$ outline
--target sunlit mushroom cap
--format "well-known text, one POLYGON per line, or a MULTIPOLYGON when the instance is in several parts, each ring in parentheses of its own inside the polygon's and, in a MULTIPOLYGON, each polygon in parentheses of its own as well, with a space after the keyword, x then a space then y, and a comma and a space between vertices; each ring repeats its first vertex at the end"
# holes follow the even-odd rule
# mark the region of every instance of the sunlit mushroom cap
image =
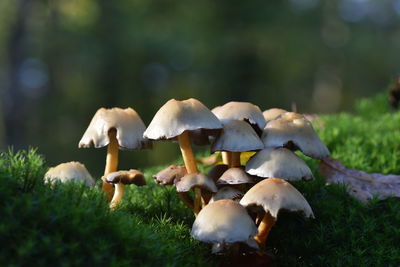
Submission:
POLYGON ((211 152, 221 151, 240 152, 260 150, 260 149, 264 148, 264 144, 253 129, 249 124, 243 121, 234 120, 224 123, 223 129, 221 133, 212 145, 211 152))
POLYGON ((172 185, 178 182, 181 178, 187 174, 187 171, 184 165, 172 165, 162 170, 153 176, 154 180, 155 178, 156 183, 163 185, 172 185))
POLYGON ((222 124, 214 114, 198 100, 191 98, 186 100, 180 101, 173 99, 170 100, 160 108, 154 117, 144 134, 145 137, 154 140, 171 139, 180 135, 185 131, 192 131, 202 129, 203 133, 209 131, 210 134, 218 133, 222 127, 222 124))
POLYGON ((226 105, 216 107, 212 111, 218 118, 223 124, 233 120, 241 120, 248 121, 250 124, 255 125, 261 130, 266 126, 266 122, 261 111, 259 107, 251 103, 247 102, 236 102, 232 101, 225 104, 226 105))
POLYGON ((329 151, 325 145, 320 139, 314 130, 311 123, 300 114, 288 112, 282 114, 276 119, 269 121, 265 128, 261 138, 264 143, 265 147, 277 147, 286 146, 292 143, 306 155, 313 158, 319 159, 323 159, 329 156, 329 151))
POLYGON ((261 206, 265 212, 269 212, 276 220, 280 209, 297 212, 302 212, 307 217, 314 217, 311 207, 303 196, 298 190, 283 179, 275 178, 269 178, 260 182, 251 188, 243 197, 240 202, 241 205, 248 208, 254 206, 261 206))
POLYGON ((217 188, 214 181, 206 175, 201 173, 191 173, 193 174, 188 174, 183 177, 182 177, 180 181, 176 183, 176 186, 177 192, 187 192, 194 188, 200 188, 207 191, 214 193, 216 193, 218 189, 217 188))
POLYGON ((209 177, 214 181, 216 182, 223 174, 225 171, 229 169, 229 166, 225 164, 220 164, 213 166, 208 173, 208 177, 209 177))
POLYGON ((120 149, 138 149, 151 148, 151 142, 143 137, 143 133, 146 128, 138 113, 131 108, 122 109, 120 108, 114 108, 110 109, 100 108, 95 114, 83 136, 79 143, 80 148, 84 147, 84 148, 93 146, 97 148, 106 146, 110 143, 108 134, 111 129, 116 129, 116 136, 120 149))
POLYGON ((63 163, 51 168, 46 172, 45 177, 45 183, 55 184, 58 181, 62 183, 73 182, 79 182, 83 183, 88 186, 95 186, 95 181, 90 174, 84 165, 79 162, 69 162, 67 163, 63 163))
POLYGON ((242 168, 235 167, 231 168, 230 168, 224 172, 222 176, 217 180, 216 184, 219 185, 225 185, 230 184, 232 185, 236 184, 240 184, 255 183, 255 182, 254 178, 247 174, 242 168))
POLYGON ((225 186, 221 188, 220 188, 216 194, 212 196, 209 203, 211 203, 219 200, 228 199, 233 200, 239 202, 242 197, 243 197, 244 193, 240 191, 239 190, 229 186, 225 186))
POLYGON ((115 184, 120 183, 127 185, 132 184, 136 184, 134 185, 141 186, 146 185, 146 182, 143 173, 137 170, 132 169, 128 171, 124 170, 123 170, 110 173, 106 176, 105 177, 106 182, 115 184))
POLYGON ((278 108, 270 108, 272 109, 265 110, 263 113, 263 115, 267 123, 271 120, 275 119, 276 118, 280 115, 287 112, 286 110, 278 108))
POLYGON ((257 227, 247 212, 246 209, 236 202, 231 200, 220 200, 209 204, 202 209, 194 221, 191 233, 192 237, 203 242, 212 243, 224 243, 247 242, 258 233, 257 227))
POLYGON ((285 148, 267 148, 260 151, 250 158, 246 165, 246 172, 252 175, 265 178, 270 177, 278 177, 287 180, 291 181, 300 180, 311 180, 314 178, 312 173, 310 169, 303 160, 291 151, 285 148))

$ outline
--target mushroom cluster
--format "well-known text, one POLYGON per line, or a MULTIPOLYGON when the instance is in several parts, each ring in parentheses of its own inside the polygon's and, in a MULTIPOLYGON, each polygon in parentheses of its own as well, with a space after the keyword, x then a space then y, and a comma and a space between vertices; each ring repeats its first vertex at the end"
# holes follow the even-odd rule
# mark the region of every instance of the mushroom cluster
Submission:
MULTIPOLYGON (((191 234, 194 238, 204 242, 213 243, 213 252, 221 253, 239 243, 254 249, 263 248, 271 228, 278 219, 280 209, 301 213, 306 217, 314 218, 311 207, 299 191, 287 181, 310 181, 314 178, 310 169, 294 151, 299 150, 305 155, 317 159, 323 159, 329 156, 329 151, 315 132, 310 122, 303 115, 280 109, 272 109, 262 112, 258 106, 245 102, 231 102, 210 110, 199 101, 192 98, 181 101, 172 99, 165 103, 154 116, 147 129, 137 113, 131 108, 124 109, 116 108, 108 109, 102 108, 97 111, 79 143, 79 147, 107 147, 106 167, 102 178, 103 190, 110 202, 110 209, 116 208, 122 199, 125 185, 134 184, 141 186, 147 184, 144 175, 138 170, 118 170, 118 149, 140 149, 151 148, 151 141, 169 140, 178 142, 184 165, 171 165, 153 176, 155 183, 164 186, 175 186, 177 193, 184 205, 193 210, 196 217, 191 234), (199 173, 198 165, 191 145, 210 145, 211 153, 223 153, 223 164, 214 165, 207 173, 199 173), (247 163, 241 160, 241 152, 250 152, 254 154, 247 163)), ((66 179, 61 165, 51 169, 45 176, 50 182, 59 177, 61 181, 78 179, 77 173, 73 173, 66 179)), ((94 185, 86 169, 84 182, 89 185, 94 185)))

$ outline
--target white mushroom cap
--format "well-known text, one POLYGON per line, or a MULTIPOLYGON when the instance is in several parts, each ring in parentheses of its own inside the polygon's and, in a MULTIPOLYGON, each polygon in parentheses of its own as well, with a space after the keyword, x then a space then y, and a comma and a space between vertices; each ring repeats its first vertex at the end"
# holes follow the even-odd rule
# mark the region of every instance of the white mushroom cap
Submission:
POLYGON ((265 178, 270 177, 278 177, 287 180, 291 181, 302 180, 311 180, 314 178, 312 173, 310 169, 303 160, 291 151, 285 148, 267 148, 260 151, 250 158, 246 165, 246 172, 252 175, 265 178))
POLYGON ((243 197, 239 203, 245 207, 261 206, 265 212, 269 212, 271 216, 277 219, 278 214, 281 209, 297 212, 302 212, 307 217, 314 217, 311 207, 301 193, 294 187, 283 179, 275 178, 269 178, 260 182, 251 188, 243 197))
POLYGON ((267 123, 271 120, 275 119, 276 118, 280 115, 287 112, 286 110, 278 108, 270 108, 272 109, 265 110, 263 113, 263 115, 267 123))
POLYGON ((229 186, 225 186, 221 188, 220 188, 216 194, 212 196, 209 203, 211 203, 219 200, 228 199, 233 200, 239 202, 242 197, 243 197, 244 193, 240 191, 239 190, 229 186))
POLYGON ((229 169, 229 166, 225 164, 219 164, 214 166, 209 170, 208 175, 209 177, 215 181, 217 181, 222 175, 225 171, 229 169))
POLYGON ((231 101, 233 102, 229 102, 222 106, 215 107, 212 111, 218 118, 223 124, 233 120, 243 120, 248 121, 251 125, 257 125, 258 128, 262 130, 266 126, 266 122, 261 111, 259 107, 251 103, 247 102, 237 102, 231 101))
POLYGON ((179 182, 176 183, 176 186, 177 192, 187 192, 194 188, 200 188, 208 191, 214 193, 216 193, 218 189, 217 188, 214 181, 206 175, 201 173, 190 173, 192 174, 187 174, 183 177, 181 178, 179 182))
POLYGON ((214 243, 224 243, 247 242, 258 233, 257 227, 247 212, 246 209, 236 202, 231 200, 220 200, 209 204, 202 209, 194 222, 191 233, 192 237, 203 242, 214 243))
POLYGON ((84 165, 79 162, 69 162, 67 163, 63 163, 49 169, 46 173, 44 177, 46 183, 54 184, 58 181, 62 183, 75 182, 79 182, 83 183, 88 186, 95 186, 95 181, 90 174, 84 165))
POLYGON ((143 122, 135 110, 131 108, 122 109, 120 108, 114 108, 110 109, 100 108, 95 114, 83 136, 79 143, 80 148, 84 147, 85 148, 93 146, 97 148, 106 146, 110 143, 108 134, 111 129, 116 129, 116 136, 120 149, 137 149, 150 148, 151 144, 150 141, 143 138, 143 133, 146 128, 143 122))
POLYGON ((264 143, 265 147, 282 147, 292 142, 297 147, 307 156, 318 159, 323 159, 330 156, 329 150, 328 149, 315 132, 311 123, 301 115, 293 112, 288 112, 282 114, 277 118, 268 122, 261 138, 264 143))
POLYGON ((253 151, 263 149, 265 146, 251 126, 247 123, 243 121, 234 120, 224 123, 222 132, 215 141, 212 146, 211 150, 213 153, 217 151, 243 152, 248 151, 253 151))
POLYGON ((255 183, 255 182, 254 178, 248 175, 242 168, 235 167, 231 168, 230 168, 223 173, 221 177, 217 180, 216 184, 219 185, 223 185, 230 184, 232 185, 236 184, 240 184, 255 183))
POLYGON ((210 133, 219 132, 222 127, 222 124, 214 114, 198 100, 191 98, 186 100, 180 101, 173 99, 170 100, 159 109, 145 132, 144 133, 144 137, 154 140, 171 139, 180 135, 185 131, 192 131, 202 129, 204 133, 208 129, 210 133))

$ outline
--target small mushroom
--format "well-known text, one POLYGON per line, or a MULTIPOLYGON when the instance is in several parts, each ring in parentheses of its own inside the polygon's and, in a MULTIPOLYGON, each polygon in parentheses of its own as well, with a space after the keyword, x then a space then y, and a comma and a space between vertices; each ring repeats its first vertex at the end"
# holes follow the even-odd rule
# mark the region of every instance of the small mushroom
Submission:
POLYGON ((277 219, 279 211, 283 209, 296 212, 302 212, 305 216, 314 218, 314 215, 310 206, 304 197, 298 190, 283 179, 275 178, 269 178, 258 183, 249 190, 243 197, 240 202, 240 204, 249 209, 256 207, 262 207, 265 213, 258 228, 258 234, 255 238, 258 244, 263 245, 267 238, 272 227, 275 223, 277 219))
POLYGON ((234 168, 230 168, 226 171, 223 174, 217 181, 216 184, 219 185, 232 185, 249 184, 253 184, 256 182, 254 178, 249 175, 241 168, 236 167, 234 168))
POLYGON ((187 173, 186 169, 184 165, 172 165, 162 170, 153 176, 154 180, 155 179, 156 183, 163 185, 173 185, 177 183, 181 178, 187 174, 187 173))
POLYGON ((259 150, 264 148, 264 144, 253 129, 249 124, 243 121, 235 120, 231 120, 223 124, 223 128, 221 133, 214 142, 211 148, 211 150, 213 153, 217 151, 232 152, 228 154, 228 163, 230 167, 236 167, 241 166, 240 159, 240 153, 242 152, 259 150))
POLYGON ((90 174, 84 165, 79 162, 69 162, 67 163, 63 163, 49 169, 45 174, 44 179, 45 183, 53 184, 58 181, 62 183, 73 182, 79 182, 83 183, 88 186, 95 186, 95 181, 90 174))
POLYGON ((137 170, 132 169, 128 171, 124 170, 110 173, 106 176, 103 178, 106 182, 111 184, 115 184, 115 191, 112 199, 110 204, 110 208, 113 209, 119 204, 123 196, 124 190, 124 185, 128 185, 133 184, 140 186, 146 185, 146 182, 143 173, 137 170))
POLYGON ((193 189, 196 189, 200 191, 201 198, 202 202, 202 207, 204 207, 208 202, 211 197, 206 194, 206 192, 212 193, 216 193, 218 190, 216 186, 214 181, 211 178, 204 174, 200 173, 191 173, 193 174, 188 174, 183 177, 182 177, 180 181, 176 183, 176 188, 178 193, 183 193, 188 192, 193 189))
POLYGON ((278 108, 270 108, 272 109, 265 110, 263 113, 263 115, 267 123, 271 120, 275 119, 280 115, 287 112, 286 110, 278 108))
POLYGON ((211 203, 219 200, 228 199, 233 200, 237 202, 239 202, 242 197, 243 197, 244 193, 240 191, 239 190, 229 186, 225 186, 223 187, 218 189, 217 193, 212 196, 209 203, 211 203))
POLYGON ((303 160, 290 150, 280 147, 282 148, 267 148, 262 150, 257 153, 250 159, 246 165, 246 172, 252 175, 265 178, 274 177, 278 177, 289 181, 304 180, 308 181, 314 179, 313 175, 310 169, 303 160))
MULTIPOLYGON (((118 108, 114 108, 110 109, 100 108, 95 114, 79 143, 79 148, 87 148, 93 146, 96 148, 107 146, 107 154, 104 175, 117 171, 118 165, 118 153, 119 149, 140 149, 151 148, 151 143, 147 139, 143 138, 143 133, 146 128, 143 122, 137 112, 131 108, 124 109, 118 108)), ((113 187, 109 184, 103 181, 103 190, 106 194, 110 201, 113 194, 113 187)))
POLYGON ((292 112, 288 112, 282 114, 275 119, 268 122, 261 138, 264 143, 265 147, 286 147, 292 149, 299 149, 307 156, 318 159, 323 159, 328 157, 330 153, 328 149, 315 132, 311 123, 300 114, 292 112))
POLYGON ((203 242, 210 243, 214 243, 213 252, 220 252, 221 249, 227 245, 231 245, 238 242, 243 242, 254 248, 258 249, 258 246, 252 238, 257 234, 257 227, 248 214, 245 208, 233 200, 218 200, 218 201, 211 203, 201 210, 193 224, 191 232, 192 237, 203 242))
POLYGON ((225 171, 229 169, 229 166, 224 164, 218 164, 211 168, 209 172, 208 171, 208 176, 216 182, 222 175, 225 171))
MULTIPOLYGON (((179 144, 186 169, 189 174, 194 173, 198 173, 196 162, 192 149, 189 133, 191 131, 201 130, 205 133, 212 135, 216 134, 221 131, 222 126, 221 122, 216 118, 214 114, 198 100, 192 98, 187 100, 181 101, 171 99, 158 110, 147 129, 144 133, 144 137, 153 140, 173 139, 178 138, 179 144)), ((201 202, 201 194, 200 189, 195 189, 194 211, 195 215, 199 213, 201 202)))

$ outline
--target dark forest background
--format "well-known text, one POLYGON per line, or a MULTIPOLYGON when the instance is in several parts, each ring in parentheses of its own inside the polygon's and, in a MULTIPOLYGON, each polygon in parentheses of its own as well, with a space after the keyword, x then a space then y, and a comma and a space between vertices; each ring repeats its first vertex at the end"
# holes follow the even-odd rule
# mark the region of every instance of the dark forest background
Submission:
MULTIPOLYGON (((49 165, 74 160, 82 161, 95 176, 101 175, 104 163, 105 149, 78 149, 78 143, 96 110, 101 107, 133 107, 147 124, 161 105, 171 98, 183 99, 191 97, 197 98, 210 108, 232 100, 253 102, 263 109, 278 107, 289 109, 295 104, 300 112, 330 113, 350 110, 356 100, 383 92, 400 73, 400 0, 343 0, 213 1, 123 0, 117 1, 99 0, 0 0, 0 147, 3 151, 9 146, 19 149, 31 146, 39 148, 39 152, 45 155, 49 165)), ((151 151, 121 152, 121 169, 134 168, 169 162, 179 153, 176 144, 160 143, 151 151)))

